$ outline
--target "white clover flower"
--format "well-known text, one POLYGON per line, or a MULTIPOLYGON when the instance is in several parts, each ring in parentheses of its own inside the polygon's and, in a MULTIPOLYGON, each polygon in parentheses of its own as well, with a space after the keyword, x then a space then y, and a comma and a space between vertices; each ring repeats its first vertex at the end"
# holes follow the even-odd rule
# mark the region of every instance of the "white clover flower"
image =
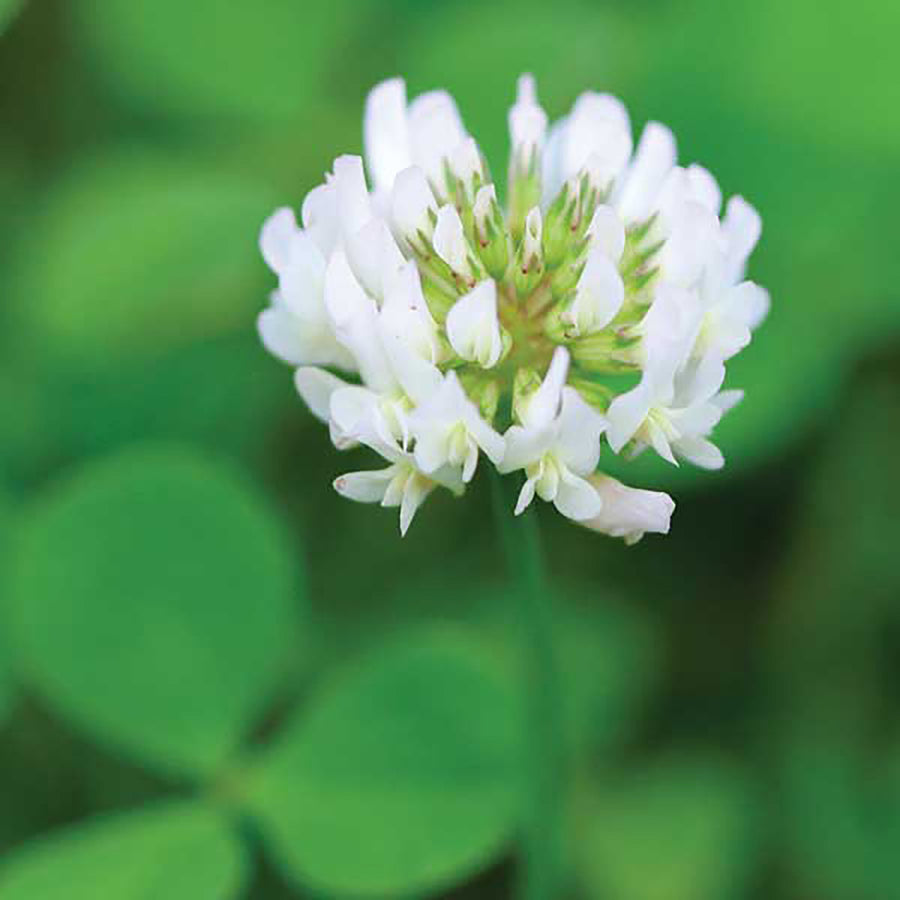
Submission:
POLYGON ((521 76, 509 115, 510 155, 505 207, 474 137, 468 134, 452 97, 436 90, 407 102, 404 81, 395 78, 375 86, 365 103, 364 156, 337 156, 331 173, 303 200, 300 226, 293 211, 279 208, 263 225, 259 248, 279 282, 257 324, 267 350, 296 368, 295 385, 313 413, 327 424, 337 449, 364 444, 385 460, 386 468, 340 476, 334 484, 339 493, 354 500, 400 507, 403 534, 423 500, 438 486, 459 495, 473 479, 481 453, 500 473, 524 473, 515 511, 521 513, 536 495, 585 527, 633 542, 647 532, 667 533, 674 504, 666 494, 626 486, 598 471, 603 452, 633 455, 650 447, 666 460, 718 469, 725 461, 710 437, 718 421, 743 395, 723 388, 727 361, 746 346, 770 307, 767 291, 745 277, 746 264, 762 230, 758 214, 739 196, 724 204, 715 178, 700 165, 679 166, 673 133, 655 121, 646 125, 635 149, 628 113, 619 99, 590 91, 578 97, 568 115, 549 127, 531 76, 521 76))

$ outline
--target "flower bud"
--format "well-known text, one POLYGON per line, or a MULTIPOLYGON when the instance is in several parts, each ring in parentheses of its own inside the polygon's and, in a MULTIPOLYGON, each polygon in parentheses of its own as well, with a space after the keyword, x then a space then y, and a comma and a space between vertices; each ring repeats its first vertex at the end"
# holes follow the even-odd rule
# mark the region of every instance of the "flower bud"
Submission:
POLYGON ((473 208, 474 224, 474 234, 477 254, 490 275, 500 281, 506 273, 509 260, 508 239, 502 212, 497 202, 495 189, 492 184, 483 186, 478 190, 473 208))
POLYGON ((531 209, 526 218, 521 242, 516 255, 514 281, 518 294, 522 296, 531 293, 540 281, 544 273, 544 266, 542 240, 542 220, 540 208, 536 206, 531 209))

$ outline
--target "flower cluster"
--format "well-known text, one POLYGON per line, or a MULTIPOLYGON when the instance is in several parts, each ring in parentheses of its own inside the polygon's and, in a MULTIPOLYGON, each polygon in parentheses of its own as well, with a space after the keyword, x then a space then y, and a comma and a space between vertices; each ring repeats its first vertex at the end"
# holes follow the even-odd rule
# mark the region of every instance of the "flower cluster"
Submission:
POLYGON ((337 449, 364 444, 385 459, 387 467, 337 477, 334 488, 348 499, 399 507, 403 534, 422 501, 438 485, 460 495, 473 476, 481 453, 502 473, 525 474, 515 511, 520 514, 537 495, 580 524, 634 542, 646 531, 667 533, 674 504, 666 494, 635 489, 597 472, 602 446, 633 455, 650 448, 673 465, 680 459, 715 470, 724 460, 709 434, 742 394, 722 389, 726 361, 746 345, 769 308, 768 293, 742 276, 761 229, 758 213, 740 197, 731 197, 721 215, 722 195, 711 173, 697 165, 678 167, 673 134, 657 122, 647 124, 635 149, 626 108, 610 94, 583 93, 566 116, 549 128, 530 76, 522 76, 509 117, 511 152, 504 205, 478 146, 467 133, 453 100, 445 91, 428 92, 407 103, 404 81, 392 79, 375 86, 366 102, 364 133, 366 173, 360 156, 339 156, 325 180, 304 198, 299 226, 291 208, 278 209, 263 225, 261 251, 279 282, 257 324, 267 350, 296 367, 295 385, 313 413, 327 424, 337 449))

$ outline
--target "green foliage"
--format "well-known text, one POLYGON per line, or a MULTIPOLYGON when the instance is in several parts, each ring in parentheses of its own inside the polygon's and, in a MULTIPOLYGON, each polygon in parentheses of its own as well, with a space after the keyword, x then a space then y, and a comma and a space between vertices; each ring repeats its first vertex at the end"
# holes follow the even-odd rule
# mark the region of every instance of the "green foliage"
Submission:
POLYGON ((244 878, 245 863, 240 845, 219 815, 199 806, 171 803, 134 812, 102 817, 52 834, 15 852, 0 864, 0 895, 6 900, 95 900, 102 897, 118 900, 229 900, 237 897, 244 878))
POLYGON ((5 30, 19 11, 22 5, 22 0, 0 0, 0 35, 5 30))
POLYGON ((137 153, 118 152, 75 167, 54 189, 17 255, 15 284, 16 310, 35 345, 52 358, 78 366, 120 365, 158 353, 161 349, 201 336, 207 338, 246 327, 259 303, 261 266, 255 249, 257 225, 276 203, 268 187, 257 179, 195 161, 137 153))
POLYGON ((472 873, 495 857, 509 839, 516 819, 520 789, 520 721, 515 691, 480 645, 450 630, 417 631, 380 649, 322 689, 261 760, 252 783, 250 803, 277 860, 294 879, 332 896, 403 896, 432 890, 472 873))
POLYGON ((741 773, 713 759, 687 756, 667 758, 597 791, 584 805, 585 815, 579 852, 587 896, 599 900, 730 900, 744 895, 754 866, 759 835, 755 800, 741 773))
POLYGON ((134 104, 183 116, 218 115, 259 121, 298 118, 317 93, 327 87, 328 67, 338 51, 340 38, 353 16, 360 13, 364 4, 343 0, 322 4, 307 4, 284 0, 270 0, 262 8, 246 3, 221 3, 216 0, 196 0, 188 5, 174 0, 157 0, 151 13, 129 0, 107 0, 101 6, 90 0, 76 0, 73 13, 90 62, 112 91, 134 104))
MULTIPOLYGON (((7 605, 9 560, 8 549, 9 535, 12 516, 11 504, 5 495, 4 491, 0 488, 0 624, 3 620, 3 613, 7 605)), ((9 650, 4 630, 0 627, 0 728, 12 705, 14 694, 14 689, 9 671, 8 658, 9 650)))
POLYGON ((59 712, 96 737, 161 770, 194 774, 214 773, 223 765, 260 713, 290 648, 296 644, 295 617, 296 585, 286 538, 256 493, 232 473, 189 452, 175 449, 136 449, 86 469, 50 491, 29 510, 18 544, 13 588, 12 635, 20 668, 59 712))

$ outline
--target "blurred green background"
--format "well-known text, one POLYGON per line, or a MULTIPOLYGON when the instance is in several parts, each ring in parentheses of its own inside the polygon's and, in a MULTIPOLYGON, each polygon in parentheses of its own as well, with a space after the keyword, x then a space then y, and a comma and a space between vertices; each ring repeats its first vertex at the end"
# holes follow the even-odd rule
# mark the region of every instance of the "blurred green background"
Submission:
POLYGON ((523 791, 517 596, 509 590, 482 477, 461 501, 435 496, 401 542, 393 513, 340 501, 329 485, 335 474, 374 463, 366 452, 338 453, 295 395, 289 372, 259 348, 253 321, 273 283, 255 249, 259 223, 277 204, 298 204, 340 152, 360 152, 363 97, 375 81, 401 73, 413 94, 439 85, 452 91, 497 174, 506 167, 506 114, 519 72, 534 72, 544 105, 555 118, 587 87, 615 92, 628 103, 636 128, 652 117, 674 127, 684 161, 699 161, 761 209, 765 231, 749 274, 771 290, 774 310, 752 345, 729 369, 729 384, 748 394, 719 430, 729 466, 711 475, 641 458, 629 480, 670 489, 678 503, 671 534, 627 549, 541 509, 541 525, 556 595, 565 731, 571 774, 566 800, 569 893, 588 900, 889 900, 900 897, 900 565, 900 259, 895 198, 900 197, 899 5, 891 0, 585 1, 471 3, 361 0, 222 2, 215 0, 0 0, 0 900, 216 900, 312 897, 510 897, 523 791))

